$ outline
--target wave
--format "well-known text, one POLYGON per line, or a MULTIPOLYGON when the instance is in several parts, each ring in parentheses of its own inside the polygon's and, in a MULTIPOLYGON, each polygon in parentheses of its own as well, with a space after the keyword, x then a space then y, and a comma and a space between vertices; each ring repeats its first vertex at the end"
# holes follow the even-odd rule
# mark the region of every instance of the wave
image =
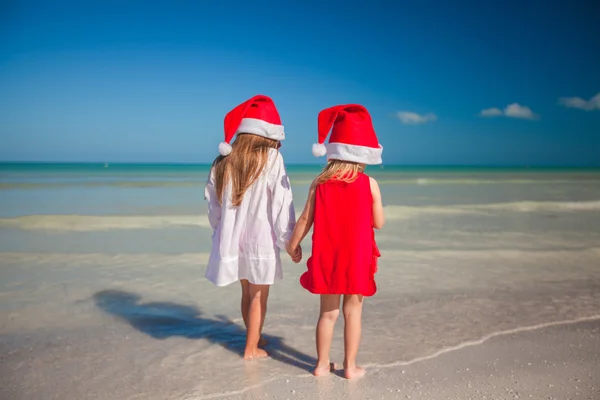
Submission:
POLYGON ((594 201, 556 202, 540 202, 528 201, 484 204, 462 205, 434 206, 401 206, 391 205, 384 208, 386 218, 393 220, 409 219, 421 216, 429 215, 433 216, 438 215, 444 216, 465 215, 489 215, 495 212, 515 212, 522 213, 545 212, 566 212, 589 211, 596 211, 600 210, 600 200, 594 201))
MULTIPOLYGON (((478 179, 474 178, 470 179, 466 178, 462 179, 458 178, 424 178, 402 179, 388 179, 382 178, 377 180, 379 184, 406 184, 429 185, 472 185, 509 184, 556 184, 573 183, 573 180, 547 179, 505 179, 501 178, 493 179, 478 179)), ((598 183, 598 180, 586 180, 582 179, 577 181, 577 183, 598 183)))
POLYGON ((196 266, 207 262, 210 254, 206 252, 170 254, 158 253, 118 253, 114 254, 104 253, 72 253, 50 252, 1 252, 3 264, 25 264, 48 265, 55 266, 59 264, 79 267, 83 265, 92 265, 96 264, 105 265, 109 264, 115 267, 125 266, 135 264, 148 266, 153 265, 167 265, 196 266))
MULTIPOLYGON (((205 184, 205 180, 200 179, 196 180, 148 180, 138 181, 134 180, 96 181, 41 182, 0 182, 0 190, 29 189, 38 189, 80 187, 94 188, 99 187, 136 188, 165 188, 188 187, 195 187, 202 188, 205 184)), ((477 179, 443 178, 421 178, 391 179, 384 177, 376 177, 380 185, 491 185, 495 184, 499 185, 504 184, 572 184, 574 180, 546 179, 542 178, 538 179, 477 179)), ((304 179, 291 177, 291 181, 292 185, 310 185, 313 179, 304 179)), ((576 184, 598 184, 600 179, 578 179, 576 184)))
POLYGON ((174 227, 210 227, 207 217, 199 215, 160 215, 152 216, 118 215, 102 216, 80 215, 29 215, 13 218, 4 218, 0 219, 0 227, 25 229, 28 230, 77 231, 103 231, 125 229, 154 229, 174 227))
MULTIPOLYGON (((541 178, 533 179, 485 178, 429 178, 421 177, 398 179, 391 179, 386 177, 382 177, 372 174, 380 185, 485 185, 524 184, 572 184, 575 182, 578 184, 596 184, 600 183, 600 178, 596 179, 592 178, 578 179, 574 180, 541 178)), ((300 185, 308 185, 312 183, 312 179, 295 179, 292 177, 290 183, 300 185)))
POLYGON ((74 187, 85 187, 89 188, 104 187, 133 188, 159 188, 163 187, 167 188, 172 187, 203 187, 206 182, 194 181, 115 181, 113 182, 109 181, 105 182, 101 181, 78 181, 73 182, 0 182, 0 190, 23 189, 47 189, 51 188, 56 189, 74 187))
POLYGON ((497 203, 475 206, 479 209, 499 210, 525 212, 546 211, 589 211, 600 210, 600 200, 595 200, 593 201, 579 201, 557 202, 535 202, 527 201, 503 203, 497 203))
MULTIPOLYGON (((181 227, 190 227, 211 228, 208 219, 205 215, 109 215, 105 216, 89 215, 65 215, 51 214, 49 215, 30 215, 11 218, 0 218, 0 227, 31 230, 72 231, 76 232, 139 229, 155 229, 181 227)), ((531 213, 540 212, 587 212, 600 211, 600 200, 596 201, 564 202, 530 202, 532 201, 465 205, 429 206, 409 206, 391 205, 384 207, 384 212, 388 220, 404 220, 430 216, 491 215, 504 212, 531 213)), ((297 216, 302 210, 297 210, 297 216)))

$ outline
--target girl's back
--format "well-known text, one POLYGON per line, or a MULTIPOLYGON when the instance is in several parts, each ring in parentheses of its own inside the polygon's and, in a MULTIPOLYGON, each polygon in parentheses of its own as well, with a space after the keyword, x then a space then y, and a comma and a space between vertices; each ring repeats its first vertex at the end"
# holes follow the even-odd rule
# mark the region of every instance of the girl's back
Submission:
POLYGON ((221 204, 217 195, 215 169, 212 169, 204 195, 209 201, 209 220, 214 230, 212 248, 206 273, 206 277, 218 286, 224 286, 239 280, 245 279, 254 284, 271 284, 282 277, 280 249, 285 248, 285 242, 291 234, 295 221, 291 188, 281 155, 276 149, 270 148, 264 168, 257 179, 246 189, 238 205, 234 204, 233 186, 230 180, 222 189, 221 204))
POLYGON ((313 156, 327 155, 327 165, 311 186, 305 206, 288 245, 287 251, 292 256, 301 252, 300 243, 314 224, 312 256, 307 263, 308 270, 300 278, 302 286, 311 292, 320 295, 320 313, 316 331, 316 338, 318 361, 313 373, 317 376, 329 374, 332 368, 330 353, 335 323, 339 315, 341 300, 343 294, 344 336, 344 376, 349 379, 364 376, 364 370, 355 363, 361 336, 361 322, 363 298, 375 294, 376 288, 374 277, 377 267, 377 259, 380 255, 375 242, 374 229, 380 229, 385 221, 378 182, 363 174, 365 165, 381 164, 382 147, 378 141, 368 111, 362 105, 348 104, 331 107, 321 111, 318 117, 318 143, 313 144, 313 156), (331 130, 329 144, 324 144, 331 130))
POLYGON ((208 213, 210 224, 213 229, 212 248, 205 276, 217 286, 225 286, 239 280, 241 288, 241 314, 247 331, 244 359, 248 360, 267 357, 267 351, 258 347, 265 318, 270 285, 282 277, 282 267, 279 253, 285 246, 294 229, 295 217, 291 189, 282 158, 278 151, 285 136, 284 126, 272 99, 263 95, 256 95, 230 110, 224 118, 224 141, 219 144, 219 155, 213 164, 205 190, 205 197, 208 201, 208 213))
POLYGON ((350 293, 371 296, 376 292, 374 277, 378 253, 374 238, 372 211, 373 199, 370 186, 370 177, 359 172, 356 180, 350 183, 333 179, 317 185, 315 191, 314 219, 312 256, 308 261, 308 271, 301 277, 301 284, 311 292, 321 294, 345 294, 350 293))

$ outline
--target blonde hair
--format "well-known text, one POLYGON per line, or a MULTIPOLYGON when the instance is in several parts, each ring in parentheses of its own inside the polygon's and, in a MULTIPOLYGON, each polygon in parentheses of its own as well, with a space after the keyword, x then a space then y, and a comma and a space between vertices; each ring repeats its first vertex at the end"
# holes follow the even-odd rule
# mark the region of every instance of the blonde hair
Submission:
POLYGON ((359 175, 359 173, 364 173, 365 165, 363 164, 333 159, 328 162, 328 163, 323 170, 317 177, 315 180, 316 185, 332 180, 350 183, 355 182, 359 175))
POLYGON ((268 160, 268 154, 270 149, 276 149, 279 143, 278 141, 251 134, 239 133, 232 145, 232 152, 227 156, 218 156, 213 163, 216 186, 216 195, 222 205, 222 199, 225 187, 231 182, 232 188, 232 204, 236 207, 240 205, 247 190, 261 175, 268 160))

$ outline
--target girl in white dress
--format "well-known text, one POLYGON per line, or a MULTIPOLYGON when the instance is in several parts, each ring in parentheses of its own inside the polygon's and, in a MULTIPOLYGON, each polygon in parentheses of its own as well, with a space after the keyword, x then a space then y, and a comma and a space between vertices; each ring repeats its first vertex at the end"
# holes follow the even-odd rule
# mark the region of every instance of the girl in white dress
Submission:
MULTIPOLYGON (((213 163, 205 190, 205 197, 208 201, 208 217, 213 230, 212 248, 205 277, 218 286, 225 286, 240 280, 242 289, 241 312, 247 331, 247 337, 244 358, 249 359, 266 357, 268 353, 258 347, 265 318, 269 286, 282 278, 280 251, 285 249, 295 225, 295 217, 291 188, 282 157, 278 150, 285 136, 279 115, 272 100, 266 96, 259 95, 252 98, 233 109, 225 118, 225 141, 219 145, 220 156, 213 163)), ((300 262, 301 254, 300 248, 292 257, 294 262, 300 262)))

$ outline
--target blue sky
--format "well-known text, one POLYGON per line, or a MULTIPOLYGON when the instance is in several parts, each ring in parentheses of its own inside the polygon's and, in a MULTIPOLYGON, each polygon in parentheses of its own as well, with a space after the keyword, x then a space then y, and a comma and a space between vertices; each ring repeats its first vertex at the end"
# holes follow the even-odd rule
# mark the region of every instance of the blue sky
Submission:
POLYGON ((310 145, 316 141, 316 116, 321 109, 341 103, 361 103, 370 110, 383 149, 384 164, 525 164, 600 165, 600 95, 600 39, 599 6, 590 1, 565 2, 521 1, 328 1, 326 7, 315 1, 296 2, 180 1, 130 1, 74 2, 7 0, 0 4, 0 160, 191 162, 210 162, 215 156, 223 134, 222 123, 225 112, 256 93, 272 96, 278 107, 288 136, 282 149, 288 163, 315 162, 310 145))

